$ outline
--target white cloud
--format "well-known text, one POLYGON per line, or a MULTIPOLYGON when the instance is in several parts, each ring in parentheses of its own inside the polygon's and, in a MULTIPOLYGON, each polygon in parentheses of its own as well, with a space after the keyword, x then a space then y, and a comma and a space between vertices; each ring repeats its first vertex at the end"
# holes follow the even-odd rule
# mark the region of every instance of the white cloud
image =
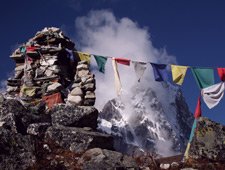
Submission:
MULTIPOLYGON (((159 50, 154 47, 150 38, 150 35, 147 27, 141 27, 135 22, 128 18, 117 19, 114 15, 110 10, 98 10, 96 11, 92 11, 86 16, 78 17, 75 22, 77 34, 78 39, 75 40, 77 46, 76 47, 79 51, 106 56, 129 59, 136 61, 150 62, 163 63, 176 63, 176 58, 168 55, 165 48, 159 50)), ((96 97, 96 106, 98 109, 102 109, 103 105, 109 100, 116 97, 116 93, 114 79, 114 74, 111 62, 111 59, 108 59, 106 66, 106 70, 105 74, 100 73, 95 69, 91 71, 96 75, 97 82, 96 97)), ((137 84, 136 77, 132 63, 130 67, 118 64, 118 67, 120 75, 123 91, 122 97, 129 95, 132 87, 137 84)), ((154 88, 159 85, 154 81, 152 69, 149 63, 145 72, 144 76, 141 81, 141 84, 145 84, 154 88)), ((96 63, 92 56, 92 60, 91 60, 93 68, 96 68, 96 63)))

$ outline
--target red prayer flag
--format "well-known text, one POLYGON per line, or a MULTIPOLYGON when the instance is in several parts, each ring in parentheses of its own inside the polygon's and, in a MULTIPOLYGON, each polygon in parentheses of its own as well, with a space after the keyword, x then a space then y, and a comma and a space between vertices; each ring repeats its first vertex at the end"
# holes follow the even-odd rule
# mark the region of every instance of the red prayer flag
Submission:
POLYGON ((130 66, 130 62, 131 60, 119 58, 115 58, 116 62, 122 64, 129 66, 130 66))
POLYGON ((218 73, 220 78, 224 83, 225 80, 225 68, 217 68, 218 73))
POLYGON ((55 104, 59 103, 63 103, 61 96, 61 95, 59 92, 48 96, 42 96, 42 99, 46 100, 45 101, 45 102, 51 111, 52 109, 52 108, 55 104))
POLYGON ((39 47, 31 47, 27 46, 26 49, 28 51, 34 51, 39 47))
POLYGON ((198 99, 198 102, 196 108, 194 117, 196 118, 201 117, 201 92, 200 95, 198 99))

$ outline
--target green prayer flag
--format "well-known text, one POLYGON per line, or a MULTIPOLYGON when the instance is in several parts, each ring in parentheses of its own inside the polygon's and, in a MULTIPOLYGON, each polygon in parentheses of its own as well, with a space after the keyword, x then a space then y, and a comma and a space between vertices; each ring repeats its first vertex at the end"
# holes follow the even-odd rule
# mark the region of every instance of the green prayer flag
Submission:
POLYGON ((196 117, 195 120, 194 120, 191 132, 189 140, 189 142, 191 142, 193 137, 194 137, 194 130, 196 127, 196 117))
POLYGON ((96 55, 92 55, 94 56, 98 66, 99 71, 103 73, 105 73, 105 66, 107 59, 107 57, 96 55))
POLYGON ((201 89, 214 85, 214 71, 213 69, 205 68, 199 68, 191 67, 192 72, 199 87, 201 89))

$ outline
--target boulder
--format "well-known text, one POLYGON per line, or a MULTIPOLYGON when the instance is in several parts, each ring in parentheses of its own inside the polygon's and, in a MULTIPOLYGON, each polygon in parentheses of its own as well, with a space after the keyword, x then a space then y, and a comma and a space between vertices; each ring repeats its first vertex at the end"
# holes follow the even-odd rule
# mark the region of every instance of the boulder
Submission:
POLYGON ((192 139, 190 148, 188 154, 190 158, 195 159, 207 159, 221 161, 225 161, 225 126, 224 126, 209 119, 205 117, 202 117, 198 118, 196 123, 196 127, 194 131, 194 136, 192 139))
POLYGON ((94 83, 89 83, 84 85, 85 91, 95 91, 95 87, 96 88, 94 83))
POLYGON ((27 129, 27 133, 30 135, 39 136, 41 136, 43 132, 44 134, 45 132, 50 125, 51 127, 51 124, 49 123, 32 123, 34 124, 30 124, 27 129))
POLYGON ((59 144, 62 148, 67 149, 73 152, 80 153, 84 152, 89 149, 97 147, 104 149, 114 150, 113 149, 113 137, 110 135, 100 133, 86 130, 88 128, 86 128, 67 127, 60 125, 56 126, 53 126, 48 128, 45 134, 45 140, 52 140, 59 144))
POLYGON ((91 91, 87 91, 85 97, 85 99, 95 99, 96 97, 95 98, 95 93, 91 91))
POLYGON ((78 106, 80 106, 82 104, 83 100, 81 96, 74 96, 69 94, 68 97, 67 102, 73 104, 74 104, 78 106))
POLYGON ((77 71, 84 70, 89 70, 89 68, 87 64, 79 64, 77 67, 77 71))
POLYGON ((31 139, 29 135, 27 135, 23 136, 23 135, 19 133, 15 133, 10 130, 7 129, 8 127, 4 125, 0 128, 0 169, 9 170, 15 170, 26 169, 34 164, 36 160, 36 158, 33 153, 34 153, 34 145, 31 141, 31 139))
POLYGON ((74 127, 91 127, 92 129, 96 129, 97 127, 98 110, 94 107, 80 106, 64 104, 57 104, 53 106, 51 118, 52 116, 52 124, 55 125, 60 125, 74 127))
POLYGON ((93 78, 88 78, 85 82, 86 84, 91 83, 95 83, 95 79, 93 78))
POLYGON ((81 77, 89 74, 90 71, 88 70, 79 70, 81 71, 77 71, 78 78, 79 77, 81 77))
POLYGON ((40 122, 49 122, 50 120, 48 115, 44 114, 39 115, 35 115, 31 113, 18 101, 13 99, 8 99, 10 100, 6 100, 2 103, 0 104, 2 105, 0 111, 0 121, 3 122, 4 122, 8 129, 15 133, 27 134, 27 128, 30 124, 40 122))
POLYGON ((85 99, 83 103, 85 103, 82 105, 87 106, 94 106, 95 102, 95 98, 91 99, 92 98, 88 98, 86 99, 85 99))
POLYGON ((83 97, 83 90, 82 92, 81 88, 77 87, 73 89, 70 94, 73 96, 79 96, 83 97))
POLYGON ((124 155, 121 154, 121 153, 104 149, 97 148, 93 148, 85 152, 79 160, 78 163, 80 163, 83 167, 84 170, 94 170, 92 169, 101 170, 124 170, 128 169, 137 170, 140 168, 138 166, 132 158, 128 156, 124 155))
POLYGON ((72 88, 73 89, 77 87, 80 87, 80 83, 73 83, 72 88))
POLYGON ((57 83, 54 83, 50 85, 47 87, 47 91, 48 93, 52 92, 56 92, 60 90, 61 88, 62 90, 62 85, 60 83, 56 82, 57 83))

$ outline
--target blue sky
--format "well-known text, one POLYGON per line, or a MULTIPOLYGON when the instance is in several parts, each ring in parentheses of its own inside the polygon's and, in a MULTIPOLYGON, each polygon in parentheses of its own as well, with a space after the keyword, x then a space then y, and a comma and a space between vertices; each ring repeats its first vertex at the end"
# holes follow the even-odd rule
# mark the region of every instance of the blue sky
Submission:
MULTIPOLYGON (((178 64, 180 65, 210 67, 225 67, 225 9, 225 1, 220 0, 216 1, 205 0, 193 1, 173 0, 169 1, 163 0, 99 0, 92 1, 88 0, 41 0, 37 1, 27 0, 20 1, 12 0, 4 1, 0 7, 1 29, 0 35, 1 39, 1 58, 0 67, 1 69, 0 80, 5 80, 15 67, 15 63, 9 57, 13 51, 18 45, 28 41, 28 39, 34 36, 36 32, 41 30, 45 27, 60 27, 65 33, 69 37, 74 40, 79 40, 79 36, 75 26, 75 22, 78 17, 85 16, 92 10, 101 10, 108 9, 114 15, 116 19, 127 18, 137 24, 139 28, 147 30, 150 36, 150 39, 156 49, 166 49, 168 55, 175 56, 178 64)), ((188 71, 183 84, 181 88, 191 111, 194 112, 199 94, 199 90, 190 70, 188 71)), ((225 102, 224 99, 213 109, 209 110, 202 100, 202 115, 220 123, 225 124, 225 111, 224 106, 225 102)), ((219 81, 215 71, 216 82, 220 82, 219 81)), ((80 50, 78 45, 76 49, 80 50)))

